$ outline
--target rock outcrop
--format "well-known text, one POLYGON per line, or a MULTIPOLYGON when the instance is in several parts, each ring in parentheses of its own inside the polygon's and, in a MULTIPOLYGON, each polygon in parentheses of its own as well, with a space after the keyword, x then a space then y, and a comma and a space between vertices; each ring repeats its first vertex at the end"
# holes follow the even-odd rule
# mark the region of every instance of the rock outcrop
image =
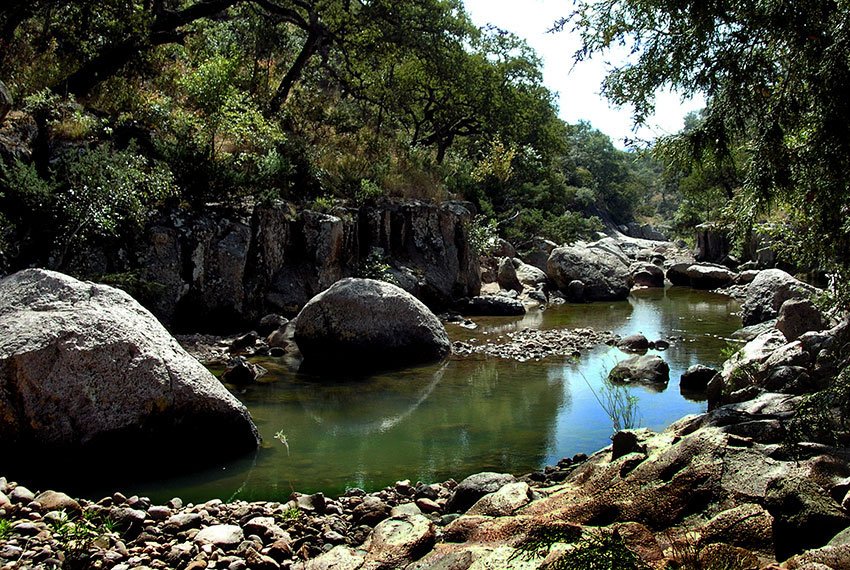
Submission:
POLYGON ((149 312, 124 292, 110 287, 81 281, 49 270, 29 269, 0 280, 0 441, 3 447, 47 457, 79 454, 93 461, 105 461, 97 454, 112 449, 106 456, 111 464, 117 462, 113 449, 133 449, 135 453, 155 453, 159 457, 220 459, 249 451, 258 445, 258 433, 245 407, 202 365, 188 355, 149 312))
POLYGON ((696 226, 696 247, 694 253, 695 259, 700 262, 719 263, 723 262, 728 256, 731 250, 731 244, 727 230, 718 224, 714 223, 705 223, 696 226))
POLYGON ((618 253, 611 245, 598 242, 590 244, 578 243, 574 245, 553 250, 547 264, 547 275, 564 293, 573 290, 577 287, 573 282, 578 281, 583 285, 583 298, 588 301, 613 300, 626 299, 630 290, 630 278, 628 258, 622 252, 618 253))
POLYGON ((385 282, 368 279, 346 278, 335 283, 329 288, 309 301, 298 315, 295 322, 294 339, 308 364, 312 367, 375 368, 413 364, 438 360, 451 353, 451 346, 442 323, 426 306, 401 288, 385 282))
POLYGON ((198 214, 174 213, 150 225, 127 261, 113 260, 92 270, 104 272, 137 271, 142 281, 151 284, 152 295, 144 303, 164 322, 180 330, 224 330, 243 327, 272 312, 291 318, 313 297, 341 278, 367 274, 375 256, 387 265, 399 285, 431 307, 446 307, 456 298, 476 296, 480 290, 477 256, 470 251, 466 229, 472 214, 464 203, 387 202, 358 209, 337 208, 331 214, 308 211, 295 212, 286 204, 222 208, 210 207, 198 214))
POLYGON ((759 272, 748 287, 746 297, 742 305, 742 321, 745 326, 751 326, 777 317, 782 304, 789 299, 805 299, 813 297, 817 290, 813 287, 798 280, 789 274, 779 269, 769 269, 759 272))

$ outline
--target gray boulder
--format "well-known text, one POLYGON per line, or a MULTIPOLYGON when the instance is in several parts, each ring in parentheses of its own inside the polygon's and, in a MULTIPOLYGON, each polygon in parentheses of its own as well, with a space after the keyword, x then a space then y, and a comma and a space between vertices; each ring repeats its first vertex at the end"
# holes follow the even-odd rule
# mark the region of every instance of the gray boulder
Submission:
POLYGON ((690 281, 692 287, 698 289, 713 289, 730 285, 735 278, 736 274, 727 268, 715 265, 703 264, 693 264, 687 268, 686 273, 690 281))
POLYGON ((516 478, 512 475, 503 473, 485 472, 472 475, 463 480, 456 488, 447 506, 448 512, 464 512, 471 507, 480 499, 486 495, 496 492, 506 485, 516 482, 516 478))
POLYGON ((718 374, 718 370, 699 364, 690 367, 680 376, 680 390, 687 392, 696 392, 705 391, 709 383, 714 376, 718 374))
POLYGON ((245 407, 201 364, 186 353, 157 320, 126 293, 110 287, 77 280, 59 273, 32 268, 0 280, 0 440, 4 447, 77 455, 89 452, 94 460, 115 462, 114 449, 132 449, 135 457, 154 451, 160 457, 170 454, 184 458, 232 456, 258 447, 259 435, 245 407))
POLYGON ((729 254, 731 249, 731 244, 728 230, 719 224, 710 222, 701 224, 696 227, 696 247, 694 253, 696 260, 702 262, 707 262, 718 263, 725 259, 729 254))
POLYGON ((419 300, 395 285, 371 279, 346 278, 335 283, 330 288, 316 296, 303 308, 296 319, 294 339, 308 364, 321 367, 332 365, 350 367, 401 365, 440 360, 450 353, 451 347, 446 331, 436 316, 419 300))
POLYGON ((649 341, 643 334, 634 334, 621 338, 617 343, 617 347, 625 352, 640 353, 645 353, 649 348, 649 341))
POLYGON ((524 263, 520 260, 515 258, 513 261, 517 278, 521 284, 532 289, 545 287, 548 282, 548 277, 544 271, 532 265, 524 263))
POLYGON ((609 378, 616 382, 631 383, 666 384, 669 380, 669 365, 660 357, 656 355, 643 355, 641 356, 634 356, 620 362, 613 368, 609 374, 609 378))
POLYGON ((794 341, 806 332, 823 330, 827 328, 827 322, 820 310, 809 299, 790 299, 782 304, 780 308, 776 326, 785 336, 788 341, 794 341))
POLYGON ((521 301, 502 295, 486 295, 473 298, 457 306, 458 310, 464 315, 477 316, 520 316, 525 314, 526 310, 521 301))
POLYGON ((639 287, 663 287, 665 276, 663 269, 652 263, 643 262, 633 263, 630 269, 630 275, 633 285, 639 287))
POLYGON ((757 324, 777 317, 782 304, 789 299, 805 299, 810 298, 817 292, 815 288, 798 280, 789 274, 779 269, 769 269, 760 272, 748 286, 746 298, 742 305, 742 321, 745 326, 757 324))
POLYGON ((512 259, 507 257, 503 257, 499 261, 497 273, 497 282, 501 289, 521 291, 522 290, 522 286, 518 278, 515 266, 512 259))
POLYGON ((561 290, 567 292, 571 286, 571 282, 578 280, 584 284, 583 298, 588 301, 605 300, 619 300, 627 298, 630 290, 629 279, 629 265, 614 253, 605 248, 579 244, 555 249, 550 256, 547 267, 547 274, 561 290))
POLYGON ((687 273, 687 269, 694 264, 684 262, 674 264, 669 267, 666 272, 666 277, 673 285, 682 286, 690 286, 690 278, 687 273))
POLYGON ((523 258, 525 262, 547 273, 548 260, 553 250, 559 247, 555 243, 540 237, 534 237, 523 249, 523 258))
POLYGON ((403 515, 385 520, 376 526, 370 540, 367 556, 367 564, 371 563, 380 568, 402 568, 429 552, 435 543, 436 537, 435 524, 423 515, 403 515))
POLYGON ((786 556, 802 550, 824 546, 830 538, 850 525, 850 519, 837 502, 829 494, 810 478, 797 476, 774 480, 768 486, 765 493, 765 501, 767 509, 775 518, 774 530, 776 534, 777 554, 786 556))

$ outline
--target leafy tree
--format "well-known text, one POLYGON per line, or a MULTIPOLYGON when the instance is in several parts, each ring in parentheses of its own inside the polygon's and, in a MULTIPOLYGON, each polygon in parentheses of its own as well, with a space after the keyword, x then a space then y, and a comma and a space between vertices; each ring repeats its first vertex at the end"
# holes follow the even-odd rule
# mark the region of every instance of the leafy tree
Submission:
POLYGON ((616 104, 634 104, 634 120, 640 125, 653 110, 655 91, 662 87, 673 87, 686 96, 702 93, 708 102, 701 121, 694 128, 664 142, 668 152, 703 160, 708 156, 722 172, 731 164, 740 166, 740 186, 732 190, 731 210, 742 230, 748 228, 761 216, 777 209, 786 213, 784 238, 791 254, 808 267, 819 266, 832 274, 837 284, 850 282, 850 179, 846 176, 850 160, 850 7, 841 0, 764 1, 752 2, 653 0, 634 2, 577 0, 574 12, 559 25, 576 27, 584 41, 575 58, 580 60, 619 44, 631 48, 631 60, 612 70, 603 83, 603 93, 616 104))

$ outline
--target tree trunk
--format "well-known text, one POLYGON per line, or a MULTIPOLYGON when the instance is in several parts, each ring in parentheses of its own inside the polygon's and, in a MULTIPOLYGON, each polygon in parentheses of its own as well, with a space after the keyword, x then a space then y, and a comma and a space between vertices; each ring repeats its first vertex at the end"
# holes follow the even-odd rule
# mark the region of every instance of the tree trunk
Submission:
POLYGON ((269 105, 272 112, 276 112, 280 110, 285 103, 294 85, 300 78, 307 64, 312 57, 318 50, 324 40, 324 34, 318 26, 311 26, 306 40, 298 56, 282 80, 276 92, 269 105))

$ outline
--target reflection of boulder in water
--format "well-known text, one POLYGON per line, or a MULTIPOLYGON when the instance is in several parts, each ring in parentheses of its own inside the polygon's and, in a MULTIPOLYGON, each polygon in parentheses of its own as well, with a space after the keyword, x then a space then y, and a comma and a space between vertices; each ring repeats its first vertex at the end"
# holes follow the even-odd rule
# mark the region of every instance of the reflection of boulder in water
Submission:
MULTIPOLYGON (((435 454, 441 463, 451 461, 460 469, 477 462, 482 464, 494 460, 510 462, 515 450, 522 450, 522 455, 537 455, 542 458, 553 439, 558 412, 564 405, 564 390, 545 374, 529 374, 526 368, 516 368, 515 363, 493 360, 477 361, 465 360, 446 363, 438 369, 422 368, 402 371, 386 377, 377 377, 354 384, 335 385, 324 382, 303 387, 296 395, 305 411, 321 430, 336 436, 355 436, 356 445, 367 453, 386 454, 387 450, 372 446, 392 445, 401 438, 405 443, 403 453, 416 454, 410 461, 419 462, 423 453, 435 454), (502 390, 499 385, 506 383, 515 386, 515 390, 502 390), (382 436, 393 431, 390 441, 382 436), (398 378, 398 374, 417 377, 398 378)), ((398 457, 399 465, 406 460, 398 457)))
POLYGON ((345 384, 333 385, 322 388, 312 385, 306 386, 295 394, 306 413, 317 423, 325 425, 333 434, 348 434, 369 435, 390 430, 409 416, 422 404, 426 401, 443 378, 448 364, 443 364, 425 383, 414 380, 399 380, 395 387, 410 388, 411 392, 400 398, 388 398, 386 391, 366 380, 345 384), (317 394, 323 396, 320 400, 316 399, 317 394))

